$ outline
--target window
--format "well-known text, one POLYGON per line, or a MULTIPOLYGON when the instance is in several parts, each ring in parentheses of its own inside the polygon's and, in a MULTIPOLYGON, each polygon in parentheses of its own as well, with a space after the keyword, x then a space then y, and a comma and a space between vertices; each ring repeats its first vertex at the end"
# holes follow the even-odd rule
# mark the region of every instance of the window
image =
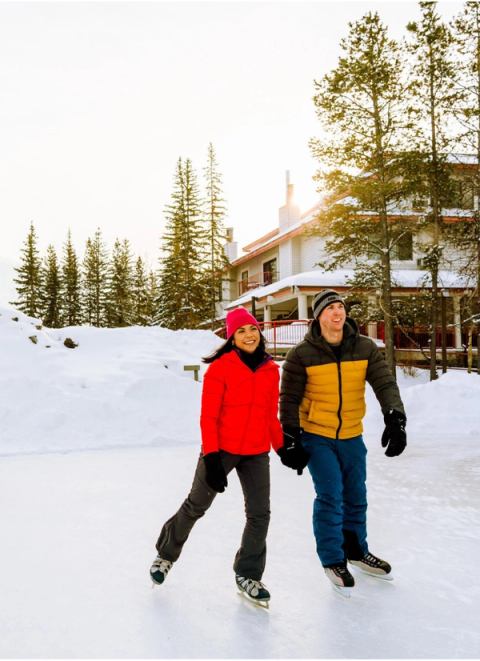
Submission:
POLYGON ((276 257, 272 259, 263 263, 263 285, 271 284, 271 283, 277 280, 277 262, 276 257))
POLYGON ((394 260, 404 261, 413 259, 413 239, 411 231, 404 231, 392 250, 391 258, 394 260))
MULTIPOLYGON (((399 235, 400 238, 393 247, 390 254, 391 260, 402 261, 413 260, 413 239, 411 231, 407 230, 398 230, 394 231, 392 228, 391 235, 391 240, 395 240, 399 235)), ((376 261, 380 259, 380 253, 371 246, 367 254, 367 255, 367 259, 376 261)), ((372 233, 372 240, 377 244, 382 244, 377 234, 372 233)))
POLYGON ((248 290, 248 270, 246 270, 241 272, 241 274, 239 286, 239 293, 240 295, 244 293, 248 290))
POLYGON ((467 179, 463 179, 461 180, 453 180, 450 184, 450 191, 443 203, 444 208, 451 208, 464 209, 466 210, 474 208, 474 195, 473 197, 474 189, 473 182, 467 179))

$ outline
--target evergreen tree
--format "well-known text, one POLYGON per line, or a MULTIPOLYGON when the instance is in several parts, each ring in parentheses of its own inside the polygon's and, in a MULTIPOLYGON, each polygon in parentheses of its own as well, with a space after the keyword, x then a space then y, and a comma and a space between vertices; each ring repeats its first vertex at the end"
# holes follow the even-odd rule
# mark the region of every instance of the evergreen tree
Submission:
POLYGON ((223 224, 226 213, 225 201, 223 197, 221 176, 218 170, 218 165, 213 144, 209 143, 207 165, 205 169, 206 192, 205 207, 206 242, 207 253, 204 276, 205 280, 206 296, 209 309, 206 313, 210 317, 212 330, 214 328, 217 315, 217 303, 221 301, 223 276, 228 265, 228 261, 226 257, 224 247, 226 240, 226 232, 223 224))
MULTIPOLYGON (((479 209, 480 199, 480 6, 477 1, 464 3, 463 9, 453 22, 455 45, 461 57, 456 60, 460 97, 459 102, 455 108, 455 116, 461 127, 461 145, 467 152, 474 155, 474 162, 468 167, 469 177, 467 181, 462 182, 463 188, 470 199, 473 212, 471 219, 464 223, 452 225, 448 237, 459 250, 463 259, 456 262, 457 271, 467 276, 474 288, 472 305, 468 313, 473 314, 480 312, 480 213, 479 209)), ((478 336, 480 342, 480 332, 478 336)))
POLYGON ((106 249, 102 237, 100 229, 97 229, 93 239, 87 239, 84 259, 83 264, 83 299, 82 303, 83 311, 83 318, 85 323, 98 327, 105 326, 107 321, 106 308, 108 293, 108 259, 106 249))
POLYGON ((378 13, 369 12, 359 20, 349 24, 349 35, 340 42, 342 53, 336 67, 315 84, 316 93, 314 99, 317 115, 323 125, 325 137, 311 141, 312 151, 323 167, 315 176, 330 195, 325 211, 319 216, 318 232, 328 237, 325 246, 327 257, 324 267, 332 269, 353 261, 357 268, 357 277, 352 284, 363 285, 374 278, 377 286, 381 283, 381 307, 385 323, 386 360, 395 375, 395 358, 393 338, 393 318, 391 286, 391 260, 400 243, 412 233, 411 223, 403 223, 397 209, 408 194, 408 178, 404 175, 412 165, 413 155, 406 153, 404 146, 405 132, 410 123, 405 102, 406 88, 404 59, 399 45, 389 37, 386 26, 381 22, 378 13))
POLYGON ((444 247, 442 209, 451 194, 451 166, 448 162, 448 154, 454 142, 449 121, 452 111, 458 99, 458 89, 456 85, 456 66, 452 57, 452 33, 441 20, 436 8, 437 2, 419 2, 422 16, 420 21, 409 23, 407 28, 411 36, 408 49, 414 58, 410 96, 416 119, 416 134, 411 136, 416 140, 420 153, 424 155, 423 183, 421 170, 417 176, 421 184, 426 186, 429 200, 425 210, 425 219, 431 231, 431 241, 423 246, 425 256, 424 261, 430 274, 431 286, 431 306, 430 379, 436 379, 436 333, 438 322, 439 269, 444 247))
POLYGON ((54 328, 58 328, 61 324, 61 282, 57 256, 53 245, 47 246, 47 252, 42 271, 41 314, 43 322, 47 327, 54 328))
POLYGON ((133 303, 132 316, 132 324, 137 325, 145 326, 149 325, 152 319, 151 314, 151 304, 148 279, 146 272, 144 263, 141 257, 138 257, 135 264, 135 268, 133 277, 132 298, 133 303))
POLYGON ((201 224, 201 208, 196 177, 189 158, 183 164, 180 157, 177 164, 171 203, 166 209, 166 230, 163 236, 163 255, 161 263, 158 303, 158 320, 160 324, 173 329, 188 328, 196 328, 206 317, 205 288, 202 279, 202 261, 204 257, 204 235, 201 224))
POLYGON ((21 252, 21 263, 19 267, 14 269, 18 275, 14 280, 18 297, 16 301, 10 303, 29 316, 38 317, 41 313, 41 301, 42 283, 41 262, 37 246, 37 237, 32 221, 28 234, 21 252))
POLYGON ((146 312, 145 314, 148 326, 158 325, 158 311, 157 304, 159 293, 158 280, 153 270, 150 270, 147 277, 146 286, 146 312))
POLYGON ((114 244, 110 266, 107 309, 108 326, 113 327, 124 327, 132 324, 132 310, 133 306, 132 295, 133 284, 132 263, 132 257, 129 242, 126 238, 121 243, 117 238, 114 244))
POLYGON ((80 270, 76 253, 71 238, 71 231, 68 229, 67 240, 63 247, 63 258, 61 268, 61 294, 62 300, 61 321, 63 326, 72 326, 81 324, 81 291, 80 270))

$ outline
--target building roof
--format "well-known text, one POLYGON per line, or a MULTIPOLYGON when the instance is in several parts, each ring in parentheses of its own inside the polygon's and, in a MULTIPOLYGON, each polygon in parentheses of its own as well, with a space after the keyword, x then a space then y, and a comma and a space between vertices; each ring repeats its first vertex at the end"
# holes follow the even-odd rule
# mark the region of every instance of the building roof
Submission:
MULTIPOLYGON (((302 233, 306 226, 314 223, 319 209, 328 197, 324 194, 319 196, 318 202, 301 215, 300 220, 282 230, 278 227, 248 244, 243 247, 244 254, 231 262, 231 266, 235 267, 277 246, 285 240, 302 233)), ((467 166, 478 165, 478 158, 475 154, 452 153, 447 155, 447 162, 454 164, 467 166)), ((424 215, 425 211, 413 210, 405 206, 391 205, 388 211, 389 215, 397 218, 414 217, 424 215)), ((444 219, 448 222, 453 222, 459 219, 473 216, 473 211, 462 209, 443 209, 444 219)), ((354 198, 348 196, 343 198, 347 204, 355 204, 354 198)), ((379 215, 375 212, 363 211, 361 215, 379 215)))
MULTIPOLYGON (((271 284, 250 290, 227 305, 226 310, 250 302, 253 296, 260 299, 278 294, 284 290, 291 289, 293 298, 293 286, 302 289, 318 289, 329 287, 344 289, 350 289, 349 281, 354 277, 354 269, 337 269, 333 271, 325 271, 319 269, 301 273, 284 278, 271 284)), ((424 270, 408 269, 392 269, 393 289, 417 289, 423 286, 425 279, 430 277, 429 272, 424 270)), ((439 287, 445 288, 463 289, 468 286, 466 279, 453 272, 445 270, 439 270, 439 287)))

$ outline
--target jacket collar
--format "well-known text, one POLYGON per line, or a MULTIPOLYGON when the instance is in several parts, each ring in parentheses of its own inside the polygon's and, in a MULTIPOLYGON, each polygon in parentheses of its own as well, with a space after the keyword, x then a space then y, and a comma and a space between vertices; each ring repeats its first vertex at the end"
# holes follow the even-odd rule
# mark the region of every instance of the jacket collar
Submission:
MULTIPOLYGON (((317 319, 312 321, 304 339, 311 344, 317 347, 328 348, 330 347, 321 334, 320 325, 317 319)), ((341 343, 342 346, 356 338, 359 334, 358 326, 356 322, 353 318, 347 317, 343 329, 343 337, 341 343)))
POLYGON ((225 359, 234 364, 240 364, 252 374, 264 368, 270 369, 271 368, 280 368, 275 362, 270 354, 265 353, 265 358, 263 362, 256 368, 255 372, 250 369, 242 360, 237 351, 234 349, 224 355, 225 359))

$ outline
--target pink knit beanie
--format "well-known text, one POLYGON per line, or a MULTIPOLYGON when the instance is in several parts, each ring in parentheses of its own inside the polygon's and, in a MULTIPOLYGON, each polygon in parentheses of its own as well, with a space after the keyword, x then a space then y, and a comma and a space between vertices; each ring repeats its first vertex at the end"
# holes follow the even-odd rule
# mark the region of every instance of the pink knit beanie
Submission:
POLYGON ((227 313, 226 320, 226 327, 227 339, 233 336, 236 330, 242 326, 247 325, 254 325, 259 329, 259 323, 251 313, 245 307, 239 307, 227 313))

